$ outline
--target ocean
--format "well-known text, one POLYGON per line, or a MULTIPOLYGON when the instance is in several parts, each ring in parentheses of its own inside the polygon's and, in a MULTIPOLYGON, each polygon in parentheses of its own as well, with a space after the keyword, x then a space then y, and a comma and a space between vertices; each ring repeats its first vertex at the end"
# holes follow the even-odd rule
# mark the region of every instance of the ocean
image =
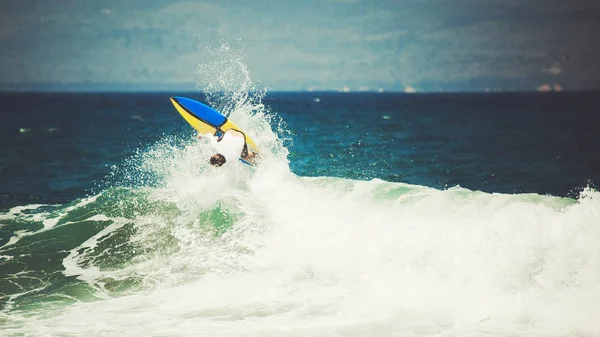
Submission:
POLYGON ((0 93, 0 336, 565 336, 600 336, 600 153, 600 94, 596 92, 429 94, 302 92, 262 92, 76 93, 0 93), (220 169, 207 164, 213 151, 177 113, 168 98, 175 95, 205 101, 231 118, 260 145, 260 164, 252 168, 233 162, 220 169))

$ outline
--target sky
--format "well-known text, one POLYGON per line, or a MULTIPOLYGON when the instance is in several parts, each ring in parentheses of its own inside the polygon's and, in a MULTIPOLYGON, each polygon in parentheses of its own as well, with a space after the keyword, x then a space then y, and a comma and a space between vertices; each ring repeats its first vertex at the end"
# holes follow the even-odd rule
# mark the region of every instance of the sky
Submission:
POLYGON ((215 72, 232 72, 247 71, 254 85, 272 90, 431 91, 600 90, 600 0, 260 0, 182 1, 149 0, 105 1, 85 0, 1 0, 0 8, 0 90, 195 90, 219 81, 215 72))

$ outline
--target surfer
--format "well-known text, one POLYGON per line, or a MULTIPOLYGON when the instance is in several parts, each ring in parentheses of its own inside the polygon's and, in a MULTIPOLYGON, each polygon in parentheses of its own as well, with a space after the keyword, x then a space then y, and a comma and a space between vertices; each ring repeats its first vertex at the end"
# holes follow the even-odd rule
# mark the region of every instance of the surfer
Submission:
POLYGON ((231 129, 221 135, 217 140, 221 148, 219 152, 213 155, 210 159, 210 164, 216 167, 220 167, 226 162, 226 158, 235 157, 239 152, 241 159, 250 163, 254 163, 257 152, 249 151, 248 150, 245 134, 237 130, 231 129))

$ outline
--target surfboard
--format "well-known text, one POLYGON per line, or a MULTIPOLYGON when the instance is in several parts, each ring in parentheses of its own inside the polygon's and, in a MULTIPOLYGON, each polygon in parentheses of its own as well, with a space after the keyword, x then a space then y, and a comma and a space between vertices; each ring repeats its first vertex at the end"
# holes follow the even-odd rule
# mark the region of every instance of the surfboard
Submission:
POLYGON ((175 108, 184 119, 189 124, 201 134, 211 134, 214 136, 219 137, 226 131, 231 129, 239 131, 243 133, 250 151, 259 152, 255 142, 242 130, 233 122, 216 110, 200 102, 184 97, 171 97, 170 99, 175 108))

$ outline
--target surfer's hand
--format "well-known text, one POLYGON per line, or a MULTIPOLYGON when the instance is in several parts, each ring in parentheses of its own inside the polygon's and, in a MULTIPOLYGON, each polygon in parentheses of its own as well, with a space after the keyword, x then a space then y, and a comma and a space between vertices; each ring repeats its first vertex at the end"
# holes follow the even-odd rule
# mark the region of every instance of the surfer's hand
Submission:
POLYGON ((251 152, 246 155, 247 156, 242 157, 242 159, 252 164, 254 164, 256 162, 256 158, 255 158, 258 154, 257 152, 251 151, 251 152))

